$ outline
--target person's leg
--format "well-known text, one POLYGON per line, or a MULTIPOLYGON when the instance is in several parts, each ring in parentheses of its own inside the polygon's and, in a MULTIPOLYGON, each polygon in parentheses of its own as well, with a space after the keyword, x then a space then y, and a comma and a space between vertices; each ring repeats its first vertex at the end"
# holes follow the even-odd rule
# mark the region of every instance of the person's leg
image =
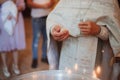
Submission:
POLYGON ((32 68, 36 68, 38 64, 37 62, 39 61, 37 61, 38 57, 38 45, 40 34, 40 29, 39 18, 32 18, 32 24, 33 36, 32 49, 32 58, 33 56, 32 64, 32 68))
POLYGON ((18 68, 18 53, 15 49, 15 51, 13 51, 13 65, 12 66, 14 73, 18 75, 19 73, 20 75, 20 70, 18 68))
POLYGON ((41 30, 43 37, 42 50, 42 60, 43 62, 47 62, 48 64, 47 57, 47 40, 46 27, 46 18, 48 17, 43 17, 45 18, 41 18, 41 24, 40 22, 41 26, 41 30))
POLYGON ((3 72, 6 77, 10 77, 10 74, 8 70, 6 59, 6 53, 1 53, 1 58, 3 62, 3 72))

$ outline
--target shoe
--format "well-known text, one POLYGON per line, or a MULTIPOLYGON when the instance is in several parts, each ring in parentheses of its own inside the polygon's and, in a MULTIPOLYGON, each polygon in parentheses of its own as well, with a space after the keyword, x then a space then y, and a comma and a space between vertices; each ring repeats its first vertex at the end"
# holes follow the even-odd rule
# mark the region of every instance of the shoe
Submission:
POLYGON ((10 77, 10 74, 7 67, 4 67, 3 69, 3 73, 5 77, 10 77))
POLYGON ((18 69, 18 65, 13 64, 12 67, 15 74, 18 75, 20 74, 20 70, 18 69))
POLYGON ((47 63, 48 65, 48 59, 47 58, 43 58, 40 60, 44 63, 47 63))
POLYGON ((37 68, 38 64, 38 63, 37 59, 33 59, 32 62, 32 66, 30 67, 34 68, 37 68))

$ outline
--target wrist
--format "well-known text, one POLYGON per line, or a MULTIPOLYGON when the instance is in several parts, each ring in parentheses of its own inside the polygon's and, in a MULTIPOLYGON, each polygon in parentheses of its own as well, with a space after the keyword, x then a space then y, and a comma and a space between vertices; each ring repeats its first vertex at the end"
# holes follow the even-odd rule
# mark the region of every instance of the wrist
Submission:
POLYGON ((109 36, 109 32, 107 28, 104 26, 100 26, 100 30, 101 29, 98 35, 96 36, 102 39, 103 40, 107 40, 109 36))

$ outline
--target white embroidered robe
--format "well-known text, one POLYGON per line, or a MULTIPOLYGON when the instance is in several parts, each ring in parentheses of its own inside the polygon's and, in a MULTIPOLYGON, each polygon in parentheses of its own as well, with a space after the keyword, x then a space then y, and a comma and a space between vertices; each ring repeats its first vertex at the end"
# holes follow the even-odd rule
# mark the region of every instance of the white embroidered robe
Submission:
MULTIPOLYGON (((67 40, 63 41, 61 52, 59 69, 71 70, 80 74, 81 77, 81 79, 83 75, 87 76, 83 78, 87 78, 84 80, 92 80, 92 74, 95 64, 96 53, 98 40, 98 37, 94 36, 85 36, 80 33, 80 29, 78 27, 78 23, 81 21, 85 21, 90 20, 95 22, 99 25, 106 25, 110 32, 109 35, 110 33, 109 40, 110 38, 110 43, 115 55, 117 55, 120 51, 120 31, 118 14, 119 12, 115 10, 119 7, 116 4, 116 0, 60 0, 60 1, 56 7, 49 15, 47 21, 47 27, 48 45, 48 53, 50 48, 50 47, 49 43, 51 42, 50 35, 51 28, 56 24, 59 24, 68 29, 71 36, 67 40)), ((54 45, 55 47, 57 46, 55 45, 54 45)))

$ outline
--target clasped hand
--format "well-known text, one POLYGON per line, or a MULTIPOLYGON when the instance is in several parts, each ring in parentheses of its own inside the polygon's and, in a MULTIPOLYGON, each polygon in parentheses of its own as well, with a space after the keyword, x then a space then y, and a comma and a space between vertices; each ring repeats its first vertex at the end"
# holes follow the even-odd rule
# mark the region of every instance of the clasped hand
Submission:
POLYGON ((100 30, 100 26, 95 23, 95 22, 90 21, 86 21, 84 22, 80 22, 78 26, 79 26, 80 30, 83 35, 93 35, 94 36, 99 34, 100 30))
POLYGON ((51 32, 51 34, 55 40, 60 41, 62 41, 68 38, 69 36, 69 31, 61 26, 59 25, 55 25, 51 32))
MULTIPOLYGON (((100 26, 95 23, 95 22, 90 21, 86 21, 84 22, 80 22, 78 25, 78 26, 80 30, 83 35, 91 35, 95 36, 99 34, 100 30, 100 26)), ((69 36, 69 31, 65 28, 59 25, 55 25, 52 30, 51 33, 51 34, 55 40, 60 41, 62 41, 68 38, 69 36)))

